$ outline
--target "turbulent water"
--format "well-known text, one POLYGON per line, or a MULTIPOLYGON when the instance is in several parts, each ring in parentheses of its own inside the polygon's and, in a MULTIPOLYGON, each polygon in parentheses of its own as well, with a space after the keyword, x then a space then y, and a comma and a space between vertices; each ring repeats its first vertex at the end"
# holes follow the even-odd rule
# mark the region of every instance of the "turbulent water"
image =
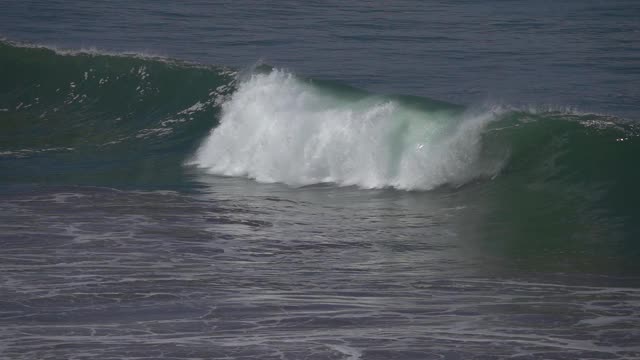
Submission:
POLYGON ((348 81, 327 80, 259 62, 251 66, 224 66, 139 53, 63 48, 8 40, 0 42, 0 319, 0 356, 13 359, 493 359, 640 359, 640 167, 640 129, 632 101, 616 111, 594 113, 563 106, 521 106, 487 101, 461 105, 418 96, 377 93, 350 86, 348 81))

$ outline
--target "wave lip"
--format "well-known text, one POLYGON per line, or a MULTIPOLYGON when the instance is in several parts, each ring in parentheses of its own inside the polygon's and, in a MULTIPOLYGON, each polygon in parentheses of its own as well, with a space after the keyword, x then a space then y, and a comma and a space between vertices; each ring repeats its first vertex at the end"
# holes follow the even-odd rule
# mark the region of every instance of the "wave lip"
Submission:
POLYGON ((220 123, 203 143, 190 163, 205 169, 211 174, 231 176, 246 176, 261 182, 279 182, 294 186, 300 186, 321 183, 335 183, 343 186, 356 185, 363 188, 378 188, 391 187, 408 190, 428 190, 446 184, 457 186, 479 177, 494 176, 500 169, 502 161, 487 162, 481 160, 482 134, 485 128, 497 116, 491 112, 474 115, 466 114, 457 110, 437 109, 431 110, 405 103, 400 100, 376 96, 349 97, 302 80, 285 71, 275 70, 268 73, 254 74, 241 84, 229 100, 224 104, 220 123))

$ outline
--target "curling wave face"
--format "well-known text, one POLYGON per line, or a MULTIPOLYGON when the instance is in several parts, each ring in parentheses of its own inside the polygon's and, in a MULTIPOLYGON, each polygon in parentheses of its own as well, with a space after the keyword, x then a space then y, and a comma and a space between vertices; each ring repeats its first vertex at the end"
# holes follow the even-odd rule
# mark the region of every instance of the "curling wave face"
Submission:
POLYGON ((603 194, 600 198, 615 196, 616 207, 630 210, 626 200, 637 198, 640 172, 635 165, 640 148, 637 123, 599 114, 584 114, 571 110, 490 108, 475 110, 420 97, 374 95, 342 84, 302 78, 282 70, 261 66, 243 75, 224 67, 193 64, 136 55, 103 54, 99 52, 64 51, 0 42, 0 135, 0 183, 169 184, 185 182, 185 162, 212 174, 250 177, 262 182, 280 182, 295 186, 324 183, 372 188, 390 187, 407 190, 428 190, 443 186, 455 187, 487 178, 501 195, 509 189, 559 189, 567 193, 603 194))

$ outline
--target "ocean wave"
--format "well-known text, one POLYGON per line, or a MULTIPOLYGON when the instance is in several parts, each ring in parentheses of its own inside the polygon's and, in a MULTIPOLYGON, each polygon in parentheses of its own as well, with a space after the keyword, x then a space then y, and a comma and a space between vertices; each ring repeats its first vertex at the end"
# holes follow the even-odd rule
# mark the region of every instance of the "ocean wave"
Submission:
POLYGON ((88 163, 96 168, 96 178, 125 167, 130 176, 140 181, 185 171, 185 163, 213 175, 249 177, 261 182, 276 182, 296 186, 325 183, 366 188, 392 188, 406 190, 428 190, 489 181, 518 188, 572 189, 585 194, 615 193, 618 202, 634 193, 640 174, 634 165, 640 145, 638 123, 604 114, 583 113, 569 107, 523 107, 497 106, 465 107, 422 97, 372 94, 341 83, 306 78, 262 64, 244 72, 222 66, 182 64, 176 61, 76 51, 57 51, 37 46, 22 46, 0 41, 0 74, 5 81, 0 86, 0 159, 11 172, 11 179, 19 179, 27 171, 31 179, 40 179, 41 163, 51 164, 51 173, 70 179, 88 174, 88 163), (40 162, 28 165, 29 158, 40 162), (50 149, 74 149, 58 152, 50 149))

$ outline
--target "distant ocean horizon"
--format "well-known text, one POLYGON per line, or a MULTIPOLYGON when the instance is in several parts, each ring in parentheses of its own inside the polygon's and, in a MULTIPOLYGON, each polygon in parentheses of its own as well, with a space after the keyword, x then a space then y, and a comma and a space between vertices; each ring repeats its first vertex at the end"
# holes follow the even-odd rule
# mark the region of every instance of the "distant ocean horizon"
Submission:
POLYGON ((502 359, 640 359, 640 168, 636 166, 640 148, 640 6, 633 1, 499 2, 398 1, 391 4, 321 2, 117 2, 91 3, 74 1, 8 1, 0 15, 0 279, 0 357, 15 359, 502 359))

